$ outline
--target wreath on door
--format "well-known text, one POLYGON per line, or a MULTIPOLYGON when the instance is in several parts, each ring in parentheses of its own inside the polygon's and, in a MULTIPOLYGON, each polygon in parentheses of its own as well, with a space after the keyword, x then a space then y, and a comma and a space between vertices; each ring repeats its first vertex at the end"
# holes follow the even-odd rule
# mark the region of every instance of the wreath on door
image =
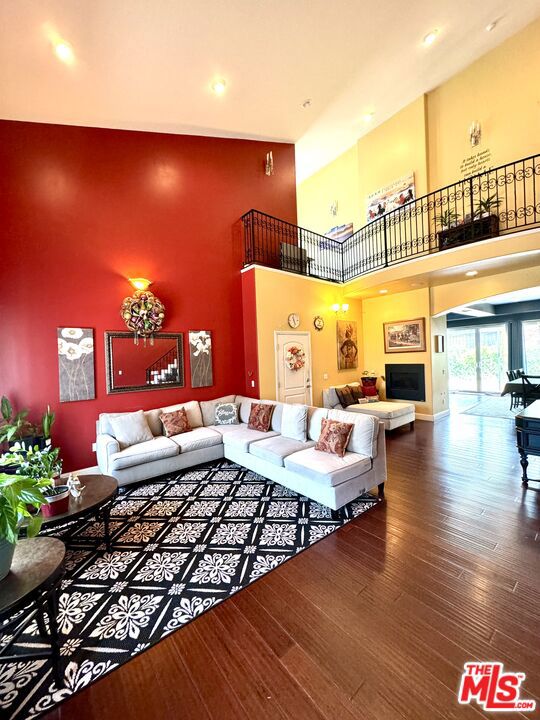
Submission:
POLYGON ((305 366, 305 354, 304 350, 300 347, 295 346, 291 346, 287 351, 286 356, 286 363, 289 369, 293 371, 297 371, 301 369, 305 366))

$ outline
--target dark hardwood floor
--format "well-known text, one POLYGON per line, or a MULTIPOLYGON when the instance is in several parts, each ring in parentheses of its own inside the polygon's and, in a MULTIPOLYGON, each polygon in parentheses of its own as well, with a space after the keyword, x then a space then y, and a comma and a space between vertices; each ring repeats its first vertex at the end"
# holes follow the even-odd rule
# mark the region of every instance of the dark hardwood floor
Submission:
MULTIPOLYGON (((464 661, 500 660, 510 669, 527 673, 522 696, 540 700, 540 484, 522 492, 512 420, 454 415, 436 424, 417 422, 415 432, 397 430, 387 438, 389 476, 385 503, 357 519, 60 706, 47 719, 102 720, 168 718, 187 720, 272 719, 384 720, 494 717, 475 706, 459 706, 456 694, 464 661)), ((540 459, 531 457, 531 476, 540 477, 540 459)), ((503 713, 500 717, 518 717, 517 713, 503 713)))

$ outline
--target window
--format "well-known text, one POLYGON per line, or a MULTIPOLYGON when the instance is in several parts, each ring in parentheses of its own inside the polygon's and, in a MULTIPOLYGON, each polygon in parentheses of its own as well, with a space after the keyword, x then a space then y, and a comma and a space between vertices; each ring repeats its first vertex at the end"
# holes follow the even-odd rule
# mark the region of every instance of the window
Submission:
POLYGON ((540 375, 540 320, 528 320, 522 322, 523 348, 523 354, 524 368, 527 374, 534 375, 540 375))

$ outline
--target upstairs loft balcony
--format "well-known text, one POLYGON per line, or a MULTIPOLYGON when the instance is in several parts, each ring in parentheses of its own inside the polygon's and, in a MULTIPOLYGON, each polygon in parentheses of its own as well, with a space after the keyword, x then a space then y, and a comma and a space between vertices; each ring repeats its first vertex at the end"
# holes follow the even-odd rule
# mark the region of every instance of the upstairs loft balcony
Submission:
POLYGON ((540 226, 540 155, 533 155, 465 179, 416 199, 374 220, 343 241, 335 240, 252 209, 241 218, 244 246, 244 266, 257 264, 339 283, 344 283, 376 270, 400 264, 409 260, 488 239, 540 226))

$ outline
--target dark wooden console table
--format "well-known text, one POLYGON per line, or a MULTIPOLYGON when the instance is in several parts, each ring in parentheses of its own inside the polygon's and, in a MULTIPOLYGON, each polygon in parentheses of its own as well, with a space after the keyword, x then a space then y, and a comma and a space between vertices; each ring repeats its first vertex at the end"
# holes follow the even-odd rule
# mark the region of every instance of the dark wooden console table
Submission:
MULTIPOLYGON (((540 456, 540 400, 536 400, 515 417, 515 421, 517 433, 517 445, 520 456, 520 462, 522 469, 522 483, 526 488, 531 479, 527 477, 528 455, 535 455, 540 456)), ((540 480, 533 480, 535 482, 540 482, 540 480)))

